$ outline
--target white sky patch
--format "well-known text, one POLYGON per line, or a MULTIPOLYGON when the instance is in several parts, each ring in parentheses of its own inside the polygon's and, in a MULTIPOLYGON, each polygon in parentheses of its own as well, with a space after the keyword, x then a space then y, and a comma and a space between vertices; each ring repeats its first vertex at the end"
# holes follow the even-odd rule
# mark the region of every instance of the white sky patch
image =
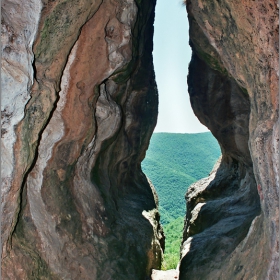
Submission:
POLYGON ((196 133, 209 131, 205 126, 201 124, 194 114, 190 104, 187 85, 188 65, 191 59, 191 49, 188 43, 189 40, 188 35, 189 29, 186 9, 180 0, 174 1, 162 0, 157 2, 155 19, 154 44, 154 49, 153 54, 156 79, 159 93, 159 111, 158 122, 154 132, 190 133, 196 133))

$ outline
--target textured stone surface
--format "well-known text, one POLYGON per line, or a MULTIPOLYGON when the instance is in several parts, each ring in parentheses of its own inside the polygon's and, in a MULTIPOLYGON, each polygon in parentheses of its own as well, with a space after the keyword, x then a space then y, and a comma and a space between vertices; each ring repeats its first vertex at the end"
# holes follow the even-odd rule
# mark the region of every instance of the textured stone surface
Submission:
POLYGON ((155 192, 141 170, 140 164, 145 154, 156 120, 158 99, 152 62, 152 44, 154 9, 155 2, 145 1, 137 3, 131 0, 123 1, 61 1, 52 1, 25 1, 23 6, 18 2, 2 1, 3 12, 2 37, 4 57, 2 66, 4 70, 3 85, 4 98, 2 104, 2 149, 6 155, 2 159, 3 171, 2 202, 3 207, 2 232, 3 251, 2 260, 2 275, 4 279, 144 279, 150 276, 152 268, 160 268, 162 253, 162 230, 160 226, 155 192))
MULTIPOLYGON (((2 164, 1 166, 2 192, 1 203, 5 219, 2 223, 2 243, 5 243, 9 237, 11 229, 14 225, 14 216, 18 209, 18 203, 17 199, 20 191, 20 184, 14 183, 15 179, 15 168, 16 161, 15 148, 16 134, 15 127, 21 120, 24 116, 25 106, 30 98, 30 90, 34 80, 33 69, 32 65, 33 59, 32 47, 37 29, 41 7, 40 1, 27 1, 22 4, 21 1, 2 1, 2 31, 1 35, 2 45, 2 65, 1 78, 2 82, 1 109, 1 155, 2 164), (30 6, 34 7, 30 13, 30 6), (20 16, 22 12, 24 16, 20 16)), ((26 167, 23 163, 20 168, 22 173, 26 167)))
POLYGON ((179 271, 174 269, 169 270, 165 271, 157 270, 153 269, 152 272, 151 279, 154 280, 174 280, 178 279, 179 271))
POLYGON ((202 1, 190 0, 186 2, 190 24, 190 41, 193 51, 193 56, 189 68, 188 84, 192 106, 196 115, 212 132, 219 142, 222 150, 222 158, 209 177, 194 184, 189 190, 186 196, 188 212, 186 218, 180 265, 180 279, 278 279, 279 243, 277 236, 279 232, 279 132, 278 61, 279 57, 278 42, 278 4, 274 1, 202 1))

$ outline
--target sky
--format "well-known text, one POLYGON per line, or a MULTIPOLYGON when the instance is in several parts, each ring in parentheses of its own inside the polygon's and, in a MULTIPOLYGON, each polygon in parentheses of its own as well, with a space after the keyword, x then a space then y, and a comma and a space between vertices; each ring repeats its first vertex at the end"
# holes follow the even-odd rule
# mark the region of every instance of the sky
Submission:
POLYGON ((189 29, 186 10, 182 0, 158 0, 156 5, 154 29, 154 48, 153 55, 156 79, 159 95, 159 112, 157 125, 154 132, 190 133, 196 133, 205 132, 209 130, 198 121, 192 110, 189 99, 187 84, 188 65, 191 59, 191 49, 188 43, 188 29, 189 29))

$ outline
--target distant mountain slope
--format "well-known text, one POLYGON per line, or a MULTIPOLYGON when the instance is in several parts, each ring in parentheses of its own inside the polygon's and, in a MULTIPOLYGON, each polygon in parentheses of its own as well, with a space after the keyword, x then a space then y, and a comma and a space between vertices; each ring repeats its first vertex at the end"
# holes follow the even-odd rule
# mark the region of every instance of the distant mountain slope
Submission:
POLYGON ((149 148, 145 159, 142 163, 143 172, 150 178, 156 189, 159 197, 160 210, 162 223, 166 224, 177 218, 185 215, 185 201, 184 197, 188 187, 194 182, 208 175, 221 153, 220 148, 216 140, 209 131, 205 133, 191 134, 159 133, 154 133, 151 139, 149 148))

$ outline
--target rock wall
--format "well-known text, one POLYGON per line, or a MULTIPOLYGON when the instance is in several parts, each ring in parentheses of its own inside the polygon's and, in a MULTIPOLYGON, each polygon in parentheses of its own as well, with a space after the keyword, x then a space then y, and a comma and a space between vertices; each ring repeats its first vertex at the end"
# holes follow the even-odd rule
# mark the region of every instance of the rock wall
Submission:
POLYGON ((193 109, 199 120, 209 128, 220 144, 222 152, 222 157, 209 176, 191 186, 186 196, 187 209, 180 265, 180 279, 278 279, 279 247, 278 237, 279 233, 279 99, 278 92, 279 70, 279 51, 278 47, 279 31, 279 8, 276 1, 214 1, 188 0, 186 2, 190 26, 190 42, 193 54, 189 69, 188 81, 190 98, 193 109))
POLYGON ((144 157, 153 130, 156 123, 158 98, 152 61, 152 44, 155 1, 111 0, 76 0, 42 1, 36 0, 4 1, 2 3, 2 46, 3 52, 2 71, 2 222, 2 279, 144 279, 150 275, 152 268, 160 268, 164 243, 157 207, 157 199, 153 188, 141 170, 140 164, 144 157))

